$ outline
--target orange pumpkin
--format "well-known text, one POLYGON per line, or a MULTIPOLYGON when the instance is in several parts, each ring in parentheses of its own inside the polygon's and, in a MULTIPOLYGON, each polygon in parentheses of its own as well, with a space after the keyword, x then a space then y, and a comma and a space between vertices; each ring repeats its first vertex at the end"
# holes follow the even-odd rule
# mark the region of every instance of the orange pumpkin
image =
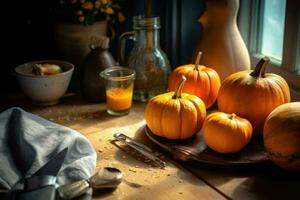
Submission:
POLYGON ((209 115, 206 119, 203 126, 203 134, 204 140, 208 146, 212 149, 217 152, 226 154, 227 153, 236 153, 242 149, 248 144, 251 139, 252 135, 252 127, 251 123, 247 120, 243 118, 239 117, 234 114, 228 114, 221 112, 216 112, 209 115))
POLYGON ((195 133, 201 129, 204 120, 206 116, 206 110, 205 105, 201 99, 196 96, 184 93, 182 93, 182 89, 186 79, 184 76, 177 88, 176 92, 170 92, 159 95, 152 98, 148 103, 145 109, 145 117, 147 125, 152 132, 157 135, 163 137, 170 139, 184 139, 192 137, 195 133))
POLYGON ((235 73, 226 78, 222 83, 218 96, 218 109, 223 112, 230 113, 235 113, 240 116, 249 120, 251 123, 256 134, 262 134, 264 122, 266 118, 274 108, 282 104, 290 102, 290 93, 289 86, 283 78, 273 73, 265 73, 265 69, 270 60, 266 57, 259 61, 257 65, 253 71, 248 70, 235 73))
POLYGON ((212 69, 199 64, 200 59, 202 54, 200 51, 197 58, 195 64, 189 64, 177 67, 170 75, 169 83, 168 87, 170 91, 175 91, 176 88, 180 80, 183 75, 187 77, 187 80, 182 91, 186 93, 192 94, 197 96, 203 100, 207 108, 212 106, 216 100, 217 96, 220 86, 220 80, 219 76, 216 71, 212 69))
POLYGON ((282 168, 287 170, 296 172, 300 172, 300 102, 294 102, 281 105, 272 111, 266 120, 263 133, 264 145, 269 157, 274 163, 282 168))

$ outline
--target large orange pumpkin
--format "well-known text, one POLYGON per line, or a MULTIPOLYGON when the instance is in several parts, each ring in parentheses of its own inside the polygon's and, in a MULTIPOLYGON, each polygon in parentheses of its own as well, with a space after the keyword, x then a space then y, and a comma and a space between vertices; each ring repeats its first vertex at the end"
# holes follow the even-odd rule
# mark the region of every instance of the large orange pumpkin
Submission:
POLYGON ((249 121, 243 118, 239 117, 234 114, 228 114, 221 112, 216 112, 209 115, 206 119, 204 123, 202 131, 204 140, 207 145, 212 149, 220 153, 235 153, 239 151, 245 147, 249 142, 252 136, 252 126, 249 121))
POLYGON ((287 170, 296 172, 300 172, 300 102, 294 102, 281 105, 272 111, 266 120, 263 133, 264 143, 265 147, 270 159, 276 164, 282 168, 287 170))
POLYGON ((211 107, 214 103, 217 97, 218 92, 220 87, 220 80, 219 76, 216 71, 212 69, 199 64, 200 59, 202 54, 200 51, 197 58, 195 64, 191 64, 183 65, 178 67, 171 73, 168 87, 170 91, 175 91, 178 84, 180 80, 183 75, 187 77, 187 80, 182 91, 186 93, 192 94, 197 96, 203 100, 207 108, 211 107))
POLYGON ((163 137, 170 139, 184 139, 192 137, 195 133, 201 129, 204 120, 206 116, 206 110, 205 105, 199 97, 185 93, 182 93, 182 88, 186 79, 184 77, 177 88, 176 92, 170 92, 159 95, 152 98, 148 103, 145 109, 145 117, 147 125, 152 132, 157 135, 163 137))
POLYGON ((265 69, 270 60, 266 57, 259 61, 257 65, 253 71, 248 70, 235 73, 226 78, 222 83, 218 96, 218 109, 223 112, 230 113, 235 113, 239 116, 248 119, 251 123, 256 134, 261 134, 263 130, 263 126, 266 118, 274 108, 282 104, 290 102, 290 93, 289 86, 283 78, 273 73, 265 73, 265 69))

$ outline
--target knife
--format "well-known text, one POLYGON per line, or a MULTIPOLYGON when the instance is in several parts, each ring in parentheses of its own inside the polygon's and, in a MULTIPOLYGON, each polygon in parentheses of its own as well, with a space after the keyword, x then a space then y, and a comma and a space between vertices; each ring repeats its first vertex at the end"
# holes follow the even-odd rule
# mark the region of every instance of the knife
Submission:
POLYGON ((24 179, 24 190, 18 195, 18 199, 21 200, 41 200, 39 199, 48 200, 54 200, 55 198, 55 189, 56 177, 62 165, 68 150, 68 148, 65 148, 53 157, 44 165, 36 172, 30 177, 24 179))
POLYGON ((30 177, 25 179, 24 186, 24 190, 28 191, 45 186, 50 185, 55 185, 56 181, 56 177, 63 163, 63 162, 68 150, 68 148, 66 147, 53 157, 43 166, 36 172, 30 177))

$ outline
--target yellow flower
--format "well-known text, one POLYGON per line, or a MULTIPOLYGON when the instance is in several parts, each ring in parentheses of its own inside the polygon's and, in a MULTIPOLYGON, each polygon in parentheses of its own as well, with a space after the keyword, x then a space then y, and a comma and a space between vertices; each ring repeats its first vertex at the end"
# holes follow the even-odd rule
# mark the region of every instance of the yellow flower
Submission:
POLYGON ((125 17, 123 14, 124 13, 118 12, 118 21, 120 22, 124 22, 126 18, 125 17))
POLYGON ((94 5, 96 6, 94 7, 98 9, 101 5, 101 2, 99 1, 95 1, 94 5))
POLYGON ((107 0, 101 0, 101 3, 105 5, 108 3, 107 0))
POLYGON ((64 19, 65 21, 72 22, 77 21, 77 23, 82 22, 80 23, 85 23, 87 25, 93 24, 95 21, 100 20, 106 19, 108 21, 112 24, 114 24, 117 22, 124 22, 126 17, 123 15, 125 14, 120 11, 122 10, 120 5, 114 0, 57 0, 60 4, 58 12, 59 13, 57 14, 67 12, 71 14, 67 16, 68 18, 69 19, 64 19))
POLYGON ((105 10, 106 15, 107 14, 112 14, 110 15, 114 14, 114 10, 110 7, 107 7, 105 10))
POLYGON ((78 18, 79 22, 84 22, 85 18, 84 16, 81 16, 78 18))
POLYGON ((92 10, 94 7, 92 2, 88 1, 86 2, 81 5, 82 9, 87 10, 92 10))

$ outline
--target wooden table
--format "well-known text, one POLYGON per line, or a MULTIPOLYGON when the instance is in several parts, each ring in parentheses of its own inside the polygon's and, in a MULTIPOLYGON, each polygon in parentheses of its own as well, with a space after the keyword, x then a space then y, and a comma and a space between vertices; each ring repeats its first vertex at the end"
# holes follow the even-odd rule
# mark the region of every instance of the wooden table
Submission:
POLYGON ((97 164, 97 168, 108 166, 112 166, 121 169, 124 174, 124 181, 114 190, 109 190, 94 192, 93 198, 98 199, 199 199, 288 199, 300 199, 300 181, 299 176, 287 174, 273 166, 260 170, 246 169, 239 170, 233 169, 225 169, 207 166, 191 163, 181 163, 176 161, 166 152, 151 143, 145 134, 144 103, 134 103, 131 111, 129 115, 118 117, 111 116, 106 113, 105 104, 96 104, 85 102, 76 94, 69 94, 61 100, 58 105, 47 107, 39 107, 31 105, 29 101, 20 96, 4 100, 1 104, 1 111, 12 106, 17 106, 21 107, 27 111, 34 113, 54 122, 64 125, 76 130, 89 139, 98 155, 97 164), (152 166, 123 151, 115 146, 110 142, 115 132, 121 132, 131 137, 155 150, 164 154, 164 159, 167 163, 167 167, 163 169, 152 166))

